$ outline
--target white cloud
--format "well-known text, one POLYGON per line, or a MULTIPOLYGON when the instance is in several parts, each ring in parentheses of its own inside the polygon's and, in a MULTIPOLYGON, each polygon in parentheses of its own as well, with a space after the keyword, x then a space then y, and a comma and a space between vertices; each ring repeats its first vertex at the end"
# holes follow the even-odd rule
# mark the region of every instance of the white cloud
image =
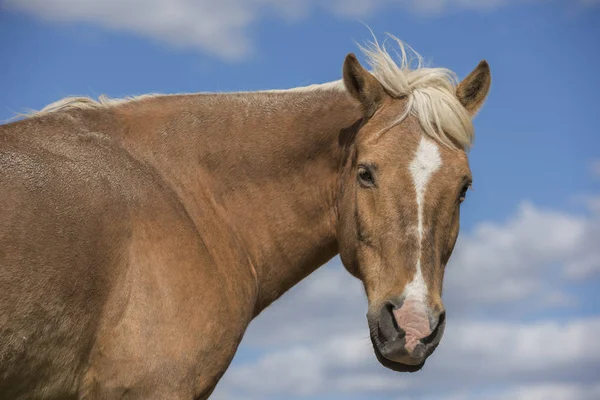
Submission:
POLYGON ((5 3, 6 7, 22 10, 49 20, 60 21, 80 21, 97 24, 107 29, 127 31, 162 41, 173 45, 199 48, 228 60, 236 59, 246 56, 251 50, 252 45, 245 30, 257 19, 256 1, 230 0, 211 1, 207 0, 101 0, 10 0, 5 3))
MULTIPOLYGON (((303 19, 319 8, 339 17, 359 19, 391 6, 400 6, 407 10, 423 14, 438 14, 448 10, 489 10, 508 4, 517 4, 516 0, 334 0, 326 1, 308 0, 101 0, 6 0, 3 7, 23 11, 52 21, 72 21, 93 23, 108 29, 130 32, 174 45, 198 48, 226 60, 241 60, 253 52, 252 28, 261 18, 272 15, 289 20, 303 19)), ((581 4, 593 5, 596 0, 578 0, 581 4)))
POLYGON ((427 363, 423 371, 416 374, 401 375, 385 370, 376 363, 369 341, 361 331, 315 341, 312 345, 301 345, 268 352, 257 361, 234 366, 229 370, 219 388, 219 392, 224 391, 262 398, 324 395, 346 393, 372 395, 378 398, 394 398, 401 392, 408 396, 416 394, 438 397, 441 390, 458 393, 466 391, 470 394, 474 390, 503 383, 513 383, 521 393, 544 393, 545 386, 534 386, 549 379, 570 392, 581 386, 596 383, 596 373, 600 368, 600 347, 595 345, 600 328, 600 317, 576 319, 567 323, 547 322, 524 323, 484 322, 470 322, 450 325, 442 345, 427 363))
POLYGON ((538 208, 525 201, 519 208, 516 214, 503 224, 481 223, 472 234, 462 235, 459 239, 456 250, 447 269, 446 286, 452 301, 460 299, 460 307, 470 307, 474 304, 486 303, 493 304, 529 299, 529 304, 536 300, 541 306, 545 302, 556 303, 557 299, 563 298, 569 304, 568 295, 556 291, 554 281, 559 280, 564 276, 575 279, 583 279, 600 273, 600 250, 596 243, 600 233, 600 214, 593 209, 586 215, 578 215, 538 208), (453 296, 460 293, 460 298, 453 296))
POLYGON ((242 356, 246 349, 255 356, 244 362, 236 360, 217 389, 217 394, 261 399, 326 397, 343 394, 394 400, 425 399, 449 400, 556 399, 590 400, 598 390, 596 371, 600 370, 600 347, 594 344, 600 332, 600 317, 574 317, 561 322, 544 319, 537 321, 522 321, 519 312, 530 307, 542 311, 554 310, 558 306, 576 306, 575 298, 564 290, 565 275, 573 279, 567 282, 576 285, 595 276, 600 270, 598 254, 594 239, 600 237, 600 214, 593 209, 581 215, 540 208, 524 202, 512 217, 501 223, 481 223, 470 232, 463 232, 447 271, 445 301, 448 312, 448 324, 442 344, 420 373, 399 375, 381 367, 373 354, 365 316, 367 305, 361 283, 342 268, 337 258, 310 276, 263 313, 250 327, 240 349, 242 356))

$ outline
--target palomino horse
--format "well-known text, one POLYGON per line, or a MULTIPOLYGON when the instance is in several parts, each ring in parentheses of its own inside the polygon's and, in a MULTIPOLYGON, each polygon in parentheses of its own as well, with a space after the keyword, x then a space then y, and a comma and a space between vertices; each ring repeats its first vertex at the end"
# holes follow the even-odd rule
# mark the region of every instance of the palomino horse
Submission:
POLYGON ((376 356, 383 365, 396 371, 417 371, 439 343, 445 326, 445 310, 441 300, 443 273, 459 232, 459 207, 471 182, 466 151, 473 139, 472 119, 487 95, 491 80, 488 64, 483 60, 458 86, 451 70, 418 66, 411 69, 402 42, 398 65, 378 43, 364 50, 372 71, 363 68, 352 53, 345 58, 341 81, 288 90, 223 94, 150 95, 124 100, 66 98, 18 121, 0 126, 0 399, 70 398, 103 399, 207 399, 229 365, 250 321, 283 293, 338 253, 348 271, 363 282, 369 302, 367 319, 376 356))

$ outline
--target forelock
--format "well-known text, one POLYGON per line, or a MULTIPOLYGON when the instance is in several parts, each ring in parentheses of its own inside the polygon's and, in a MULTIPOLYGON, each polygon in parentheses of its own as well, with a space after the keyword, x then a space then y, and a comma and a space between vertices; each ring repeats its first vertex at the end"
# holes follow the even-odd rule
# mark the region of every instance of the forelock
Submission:
POLYGON ((459 101, 455 94, 458 78, 454 72, 445 68, 433 68, 425 67, 423 59, 419 54, 394 36, 389 35, 399 47, 395 52, 399 61, 393 59, 384 44, 380 45, 376 39, 367 46, 360 46, 371 68, 371 72, 391 96, 398 98, 406 97, 407 101, 404 113, 395 120, 393 125, 400 124, 409 114, 418 117, 421 126, 426 134, 438 142, 449 147, 455 148, 459 146, 466 150, 472 145, 474 138, 474 130, 471 117, 468 112, 459 101))

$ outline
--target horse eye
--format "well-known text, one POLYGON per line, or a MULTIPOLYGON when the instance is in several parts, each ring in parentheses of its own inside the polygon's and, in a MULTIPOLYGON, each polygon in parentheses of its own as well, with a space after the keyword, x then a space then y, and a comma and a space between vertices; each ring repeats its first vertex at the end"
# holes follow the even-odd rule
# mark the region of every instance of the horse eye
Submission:
POLYGON ((463 188, 460 195, 459 201, 462 202, 465 200, 467 192, 470 187, 470 184, 466 184, 463 188))
POLYGON ((367 167, 363 166, 359 166, 358 170, 358 174, 359 182, 364 186, 371 187, 375 185, 374 178, 372 173, 367 167))

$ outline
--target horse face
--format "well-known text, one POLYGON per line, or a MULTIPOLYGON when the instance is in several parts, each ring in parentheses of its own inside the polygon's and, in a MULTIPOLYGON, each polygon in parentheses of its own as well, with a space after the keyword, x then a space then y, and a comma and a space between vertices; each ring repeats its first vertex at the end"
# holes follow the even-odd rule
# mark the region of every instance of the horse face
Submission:
MULTIPOLYGON (((340 195, 338 236, 342 261, 348 270, 363 281, 369 303, 367 318, 375 352, 380 362, 387 367, 399 371, 418 371, 440 342, 445 326, 445 310, 442 300, 442 284, 446 265, 453 250, 458 236, 460 207, 471 184, 471 174, 466 153, 460 145, 444 144, 427 133, 422 120, 406 110, 413 106, 411 97, 391 97, 376 79, 350 58, 345 65, 344 76, 349 92, 363 104, 366 122, 359 131, 354 141, 351 157, 343 177, 343 190, 340 195), (403 119, 398 123, 398 115, 404 115, 403 119)), ((465 108, 461 110, 469 119, 474 105, 466 104, 458 96, 460 85, 457 89, 457 99, 465 108)), ((485 63, 483 73, 490 73, 485 63)))

